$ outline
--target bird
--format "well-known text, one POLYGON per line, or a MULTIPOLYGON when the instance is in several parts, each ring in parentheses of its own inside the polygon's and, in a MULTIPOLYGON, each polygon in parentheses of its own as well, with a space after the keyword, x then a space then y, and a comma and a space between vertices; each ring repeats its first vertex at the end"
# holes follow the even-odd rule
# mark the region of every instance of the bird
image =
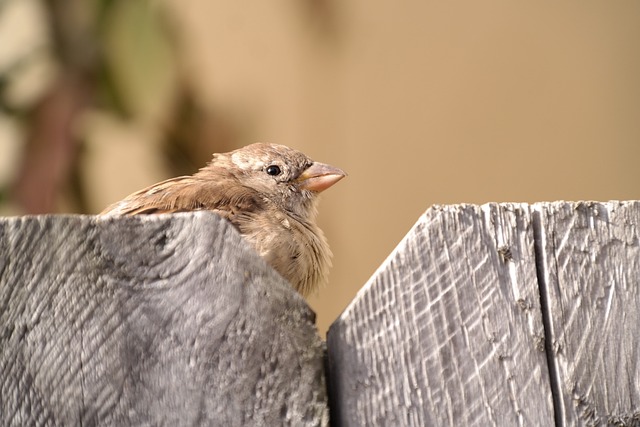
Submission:
POLYGON ((165 180, 138 191, 109 206, 98 215, 105 216, 125 216, 170 213, 203 210, 213 211, 230 222, 267 262, 303 296, 307 296, 326 282, 331 264, 331 253, 326 237, 316 222, 319 194, 339 181, 347 175, 342 169, 312 160, 301 152, 283 145, 268 143, 256 143, 225 153, 216 153, 208 164, 190 176, 181 176, 165 180))

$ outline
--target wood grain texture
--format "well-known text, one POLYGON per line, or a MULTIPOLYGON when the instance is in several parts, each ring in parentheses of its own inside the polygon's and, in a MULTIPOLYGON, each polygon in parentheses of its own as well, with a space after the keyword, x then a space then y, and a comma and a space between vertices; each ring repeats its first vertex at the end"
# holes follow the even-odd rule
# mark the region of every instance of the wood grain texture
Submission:
POLYGON ((365 286, 352 303, 332 326, 328 335, 329 377, 333 425, 345 426, 393 425, 400 426, 450 425, 455 426, 554 425, 554 413, 544 345, 544 332, 536 275, 533 228, 529 206, 514 204, 490 204, 481 207, 468 205, 434 207, 429 209, 365 286))
POLYGON ((537 225, 537 242, 540 249, 541 290, 548 303, 552 361, 552 367, 558 386, 557 410, 563 425, 613 425, 640 426, 640 309, 640 246, 639 242, 640 202, 622 202, 594 203, 543 203, 534 205, 537 225))
POLYGON ((70 216, 49 216, 0 219, 0 425, 248 425, 325 425, 328 419, 323 367, 323 349, 314 324, 314 315, 300 296, 250 249, 234 229, 214 214, 204 212, 157 217, 105 218, 70 216))

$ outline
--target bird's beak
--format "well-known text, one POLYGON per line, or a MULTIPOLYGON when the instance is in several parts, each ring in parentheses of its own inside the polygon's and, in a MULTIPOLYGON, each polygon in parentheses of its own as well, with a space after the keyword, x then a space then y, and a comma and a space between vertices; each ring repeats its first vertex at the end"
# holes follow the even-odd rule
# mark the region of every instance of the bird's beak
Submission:
POLYGON ((333 185, 346 176, 346 173, 341 169, 322 163, 314 162, 311 166, 304 171, 296 180, 299 184, 300 188, 317 192, 322 192, 333 185))

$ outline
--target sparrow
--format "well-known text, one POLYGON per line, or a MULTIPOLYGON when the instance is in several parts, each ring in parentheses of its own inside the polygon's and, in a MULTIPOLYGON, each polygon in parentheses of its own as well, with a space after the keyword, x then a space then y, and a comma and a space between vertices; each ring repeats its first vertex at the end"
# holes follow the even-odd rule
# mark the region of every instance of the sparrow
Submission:
POLYGON ((301 294, 305 296, 325 282, 331 265, 331 253, 326 238, 316 222, 318 195, 346 176, 345 172, 338 168, 312 160, 304 154, 286 146, 267 143, 257 143, 226 153, 214 154, 212 160, 192 176, 181 176, 163 181, 136 192, 106 208, 100 215, 119 216, 169 213, 202 210, 213 211, 229 221, 271 266, 301 294))

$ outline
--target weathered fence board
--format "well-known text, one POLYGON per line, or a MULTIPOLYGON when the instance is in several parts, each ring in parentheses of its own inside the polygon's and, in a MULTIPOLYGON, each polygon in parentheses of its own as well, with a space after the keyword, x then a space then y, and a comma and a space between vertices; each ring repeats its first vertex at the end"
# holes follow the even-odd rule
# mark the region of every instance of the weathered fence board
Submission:
MULTIPOLYGON (((640 202, 560 203, 439 206, 428 210, 332 326, 327 339, 332 424, 341 426, 506 425, 640 425, 640 341, 636 330, 640 322, 640 202)), ((0 219, 0 424, 5 425, 284 425, 325 425, 328 421, 322 346, 316 332, 312 312, 290 286, 248 247, 232 227, 209 212, 156 217, 106 218, 71 216, 0 219)))
POLYGON ((554 425, 554 415, 544 348, 544 333, 535 268, 533 227, 528 205, 495 205, 475 206, 433 207, 423 216, 337 321, 331 327, 328 337, 332 424, 353 426, 386 425, 402 426, 446 425, 457 426, 554 425))
POLYGON ((328 332, 330 395, 334 425, 640 425, 640 290, 640 202, 581 203, 558 202, 523 205, 448 206, 429 209, 328 332))
POLYGON ((314 324, 314 315, 289 285, 254 253, 227 222, 208 212, 170 216, 109 219, 73 216, 0 219, 0 425, 324 425, 328 419, 323 369, 323 349, 314 324))
POLYGON ((640 202, 611 202, 607 203, 554 203, 534 205, 540 250, 541 290, 548 303, 551 367, 556 379, 556 410, 566 425, 640 425, 640 246, 639 242, 640 202))

